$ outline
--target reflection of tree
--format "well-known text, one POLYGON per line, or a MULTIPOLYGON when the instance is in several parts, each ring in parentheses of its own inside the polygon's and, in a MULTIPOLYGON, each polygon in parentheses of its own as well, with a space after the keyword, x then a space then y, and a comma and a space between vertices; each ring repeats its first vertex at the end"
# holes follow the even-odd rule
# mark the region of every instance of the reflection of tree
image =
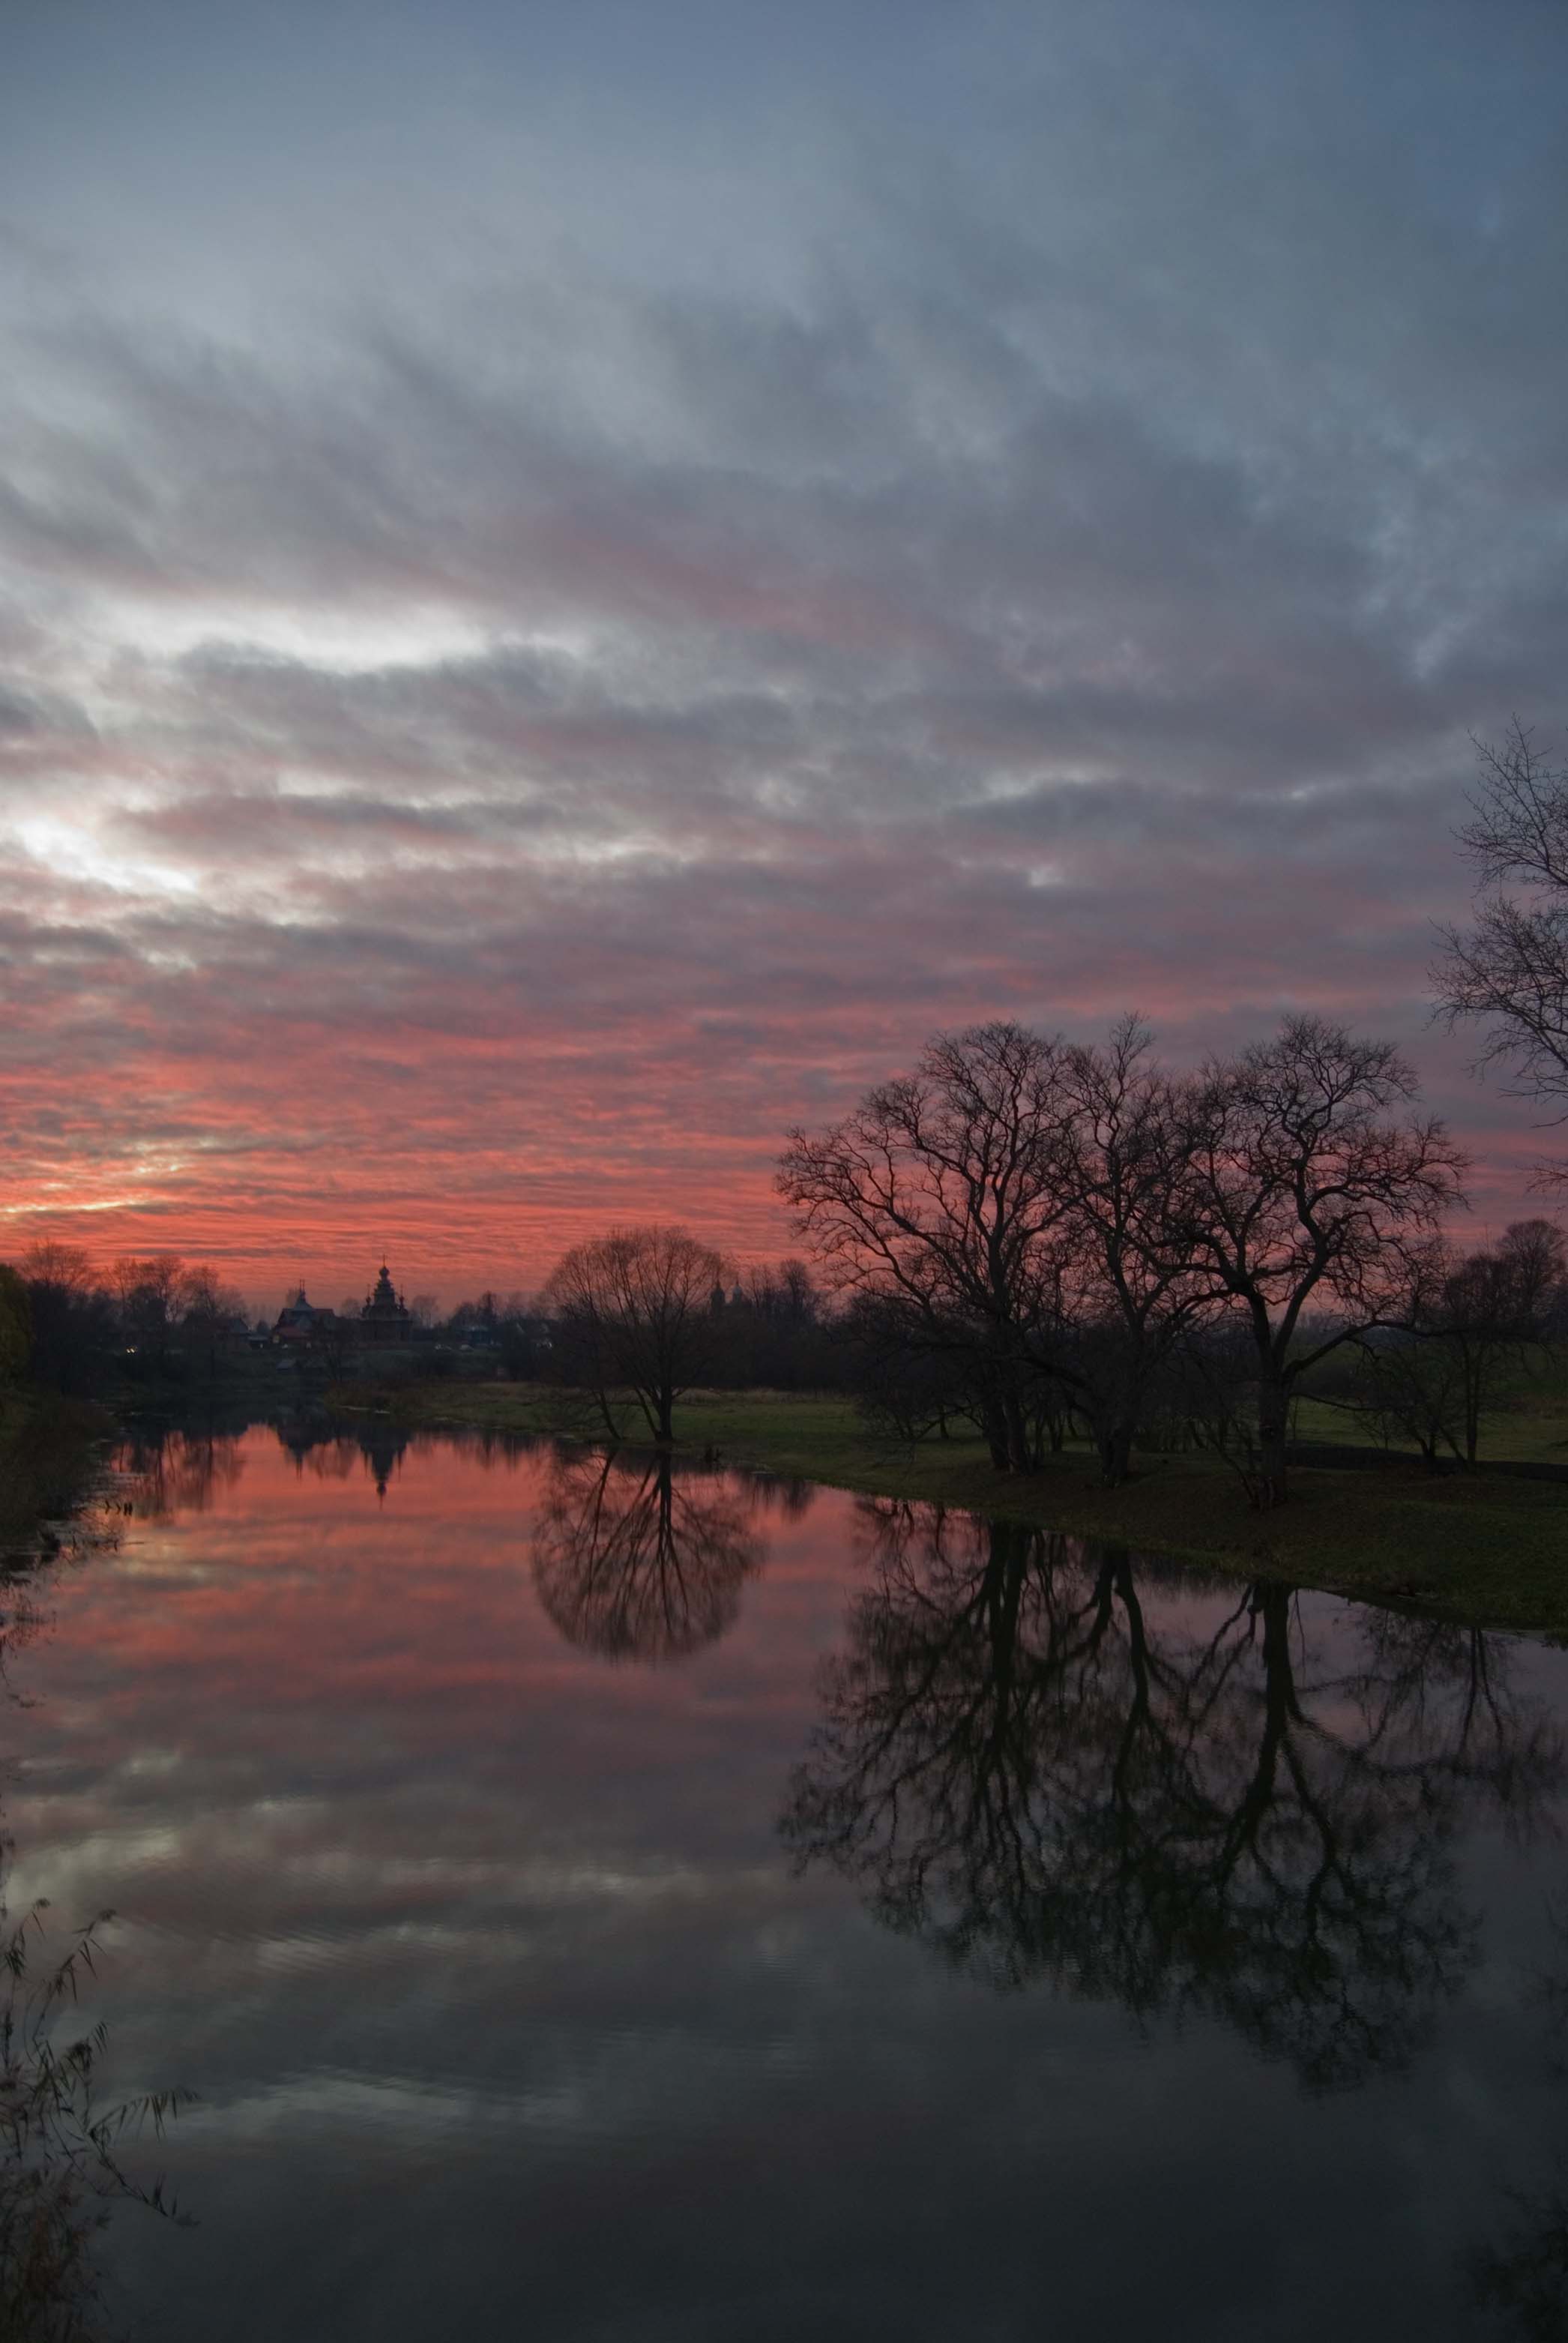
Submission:
POLYGON ((1517 2227, 1504 2246, 1484 2249, 1470 2257, 1470 2272, 1476 2302, 1507 2320, 1507 2331, 1529 2343, 1568 2343, 1568 2199, 1561 2191, 1534 2199, 1516 2197, 1513 2200, 1517 2227))
POLYGON ((165 1520, 177 1513, 202 1513, 209 1509, 216 1493, 232 1488, 241 1476, 245 1463, 239 1433, 160 1426, 134 1427, 115 1456, 116 1464, 131 1479, 131 1508, 141 1519, 165 1520))
POLYGON ((1118 1998, 1139 2016, 1200 2012, 1221 2016, 1319 2087, 1352 2081, 1406 2056, 1473 1961, 1473 1924, 1456 1904, 1447 1844, 1465 1795, 1484 1792, 1523 1821, 1537 1805, 1562 1766, 1557 1736, 1513 1712, 1488 1639, 1413 1622, 1379 1624, 1359 1671, 1336 1674, 1314 1660, 1288 1589, 1255 1586, 1206 1634, 1161 1628, 1146 1614, 1147 1567, 1117 1552, 1091 1562, 1074 1542, 1006 1524, 984 1526, 886 1505, 867 1511, 879 1551, 877 1584, 852 1613, 849 1650, 829 1668, 826 1719, 795 1782, 782 1829, 802 1861, 823 1857, 870 1886, 879 1916, 1010 1986, 1041 1977, 1085 1996, 1118 1998))
POLYGON ((562 1454, 553 1463, 534 1524, 532 1568, 544 1608, 566 1638, 610 1658, 676 1659, 718 1639, 735 1620, 743 1582, 759 1567, 765 1548, 749 1525, 746 1498, 706 1479, 675 1475, 667 1456, 629 1466, 610 1456, 562 1454))

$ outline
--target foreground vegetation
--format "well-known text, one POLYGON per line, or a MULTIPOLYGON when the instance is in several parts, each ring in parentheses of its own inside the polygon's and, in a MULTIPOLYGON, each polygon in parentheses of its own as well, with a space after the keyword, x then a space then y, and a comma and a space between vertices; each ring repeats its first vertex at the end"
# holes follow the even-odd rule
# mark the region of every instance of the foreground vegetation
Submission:
POLYGON ((0 1390, 0 1559, 28 1551, 43 1529, 68 1520, 85 1501, 99 1469, 102 1445, 112 1429, 111 1419, 96 1406, 43 1390, 0 1390))
MULTIPOLYGON (((1432 1475, 1415 1457, 1376 1472, 1302 1469, 1289 1508, 1260 1515, 1234 1473, 1210 1455, 1140 1456, 1135 1476, 1113 1490, 1101 1486, 1096 1456, 1085 1447, 1069 1448, 1032 1473, 998 1473, 979 1437, 896 1445, 872 1437, 852 1404, 839 1397, 698 1392, 677 1403, 674 1427, 678 1453, 869 1493, 957 1505, 1220 1565, 1246 1577, 1282 1580, 1367 1599, 1406 1604, 1473 1624, 1568 1635, 1568 1486, 1460 1473, 1432 1475)), ((347 1403, 387 1408, 407 1424, 469 1426, 497 1432, 595 1431, 590 1416, 563 1405, 563 1393, 536 1384, 428 1384, 342 1395, 347 1403)), ((1568 1425, 1556 1416, 1558 1441, 1568 1425)))

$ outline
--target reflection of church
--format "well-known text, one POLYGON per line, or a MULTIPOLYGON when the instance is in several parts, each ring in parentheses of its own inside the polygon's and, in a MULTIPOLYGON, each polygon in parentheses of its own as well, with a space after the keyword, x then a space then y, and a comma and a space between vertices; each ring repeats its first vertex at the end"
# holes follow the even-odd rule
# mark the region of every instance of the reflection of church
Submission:
POLYGON ((385 1499, 390 1480, 399 1464, 408 1444, 408 1434, 392 1424, 386 1418, 373 1419, 357 1428, 356 1438, 374 1481, 378 1497, 385 1499))
POLYGON ((373 1294, 368 1297, 360 1312, 359 1339, 365 1343, 377 1348, 408 1343, 412 1336, 412 1318, 401 1294, 394 1290, 387 1262, 383 1260, 373 1294))

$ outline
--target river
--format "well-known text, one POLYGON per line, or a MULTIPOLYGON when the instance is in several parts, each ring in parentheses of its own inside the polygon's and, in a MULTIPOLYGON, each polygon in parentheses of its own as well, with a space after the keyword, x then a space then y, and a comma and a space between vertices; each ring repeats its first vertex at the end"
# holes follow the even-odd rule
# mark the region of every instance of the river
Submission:
POLYGON ((1542 2335, 1568 2264, 1567 1654, 914 1506, 520 1443, 400 1437, 385 1424, 145 1435, 119 1451, 99 1541, 43 1567, 1 1717, 10 1913, 46 1896, 51 1930, 112 1906, 83 2016, 107 2024, 106 2097, 180 2084, 200 2095, 164 2135, 126 2147, 136 2174, 165 2173, 196 2227, 118 2205, 98 2247, 105 2328, 181 2343, 523 2335, 548 2343, 863 2343, 869 2338, 1246 2343, 1542 2335))

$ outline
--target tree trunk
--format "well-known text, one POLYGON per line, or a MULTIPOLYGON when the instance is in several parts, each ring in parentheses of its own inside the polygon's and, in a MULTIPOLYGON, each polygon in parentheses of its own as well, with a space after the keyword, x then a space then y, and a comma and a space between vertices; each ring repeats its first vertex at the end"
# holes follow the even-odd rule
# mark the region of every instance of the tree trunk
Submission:
POLYGON ((1101 1466, 1101 1485, 1107 1488, 1114 1488, 1122 1484, 1129 1475, 1134 1431, 1130 1423, 1118 1422, 1102 1432, 1097 1443, 1101 1466))
POLYGON ((1284 1379, 1271 1361, 1264 1363, 1260 1375, 1258 1395, 1259 1480, 1258 1501, 1261 1509, 1271 1510, 1286 1503, 1286 1462, 1288 1396, 1284 1379))
POLYGON ((1005 1405, 1008 1469, 1025 1473, 1033 1468, 1034 1463, 1022 1402, 1015 1383, 1007 1393, 1005 1405))

